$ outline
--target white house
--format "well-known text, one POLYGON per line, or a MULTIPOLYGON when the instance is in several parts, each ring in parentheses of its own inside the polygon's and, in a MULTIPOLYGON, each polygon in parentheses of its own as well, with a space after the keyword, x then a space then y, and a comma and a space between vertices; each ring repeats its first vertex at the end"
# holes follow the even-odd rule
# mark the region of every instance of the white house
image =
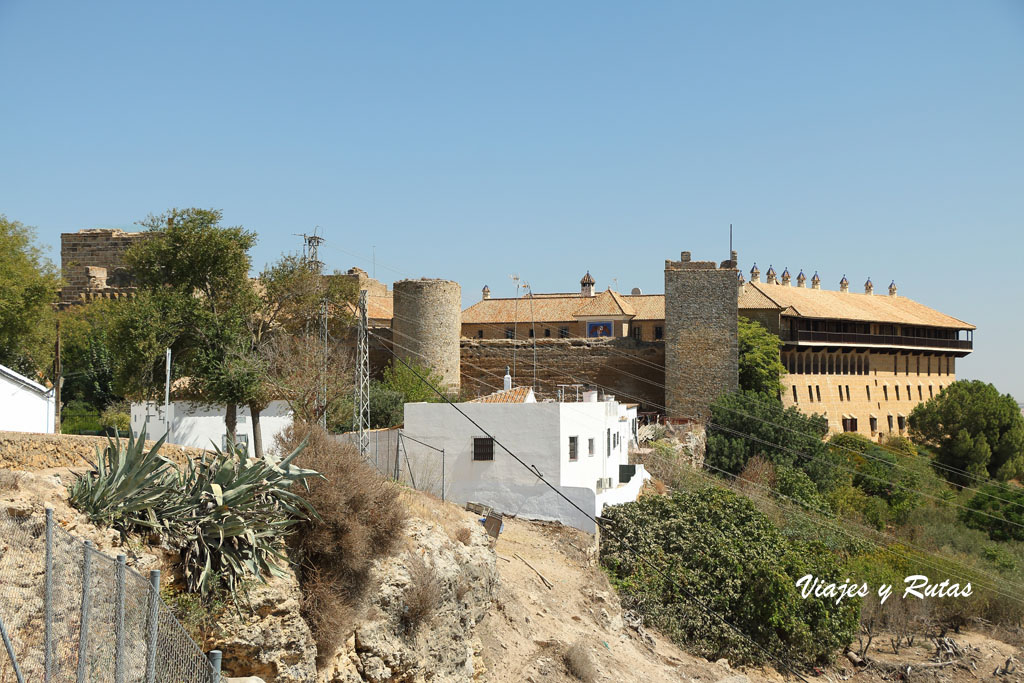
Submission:
POLYGON ((54 391, 0 364, 0 431, 13 431, 43 433, 54 433, 55 405, 54 391))
MULTIPOLYGON (((133 402, 131 406, 131 430, 137 438, 145 425, 148 438, 157 439, 164 435, 170 425, 168 442, 179 445, 210 449, 214 443, 220 449, 226 449, 225 406, 211 405, 187 401, 172 401, 169 407, 169 421, 163 403, 151 402, 133 402)), ((272 401, 260 414, 261 434, 265 450, 272 447, 276 436, 293 423, 293 414, 286 401, 272 401)), ((251 444, 253 439, 251 414, 247 406, 239 406, 237 410, 236 440, 240 443, 251 444)))
MULTIPOLYGON (((593 522, 547 487, 531 469, 537 472, 589 515, 599 516, 605 506, 635 501, 645 480, 650 478, 641 465, 629 465, 628 444, 635 439, 637 424, 636 406, 619 403, 611 398, 598 402, 596 392, 586 392, 583 402, 537 402, 528 388, 515 388, 456 405, 481 426, 481 430, 446 403, 406 403, 403 442, 412 471, 424 480, 432 462, 434 472, 439 474, 442 457, 436 448, 444 451, 444 490, 446 499, 462 504, 471 501, 487 505, 502 513, 537 519, 558 521, 591 533, 596 530, 593 522), (500 447, 499 443, 525 462, 526 468, 500 447)), ((430 488, 441 486, 439 475, 430 477, 430 488)))

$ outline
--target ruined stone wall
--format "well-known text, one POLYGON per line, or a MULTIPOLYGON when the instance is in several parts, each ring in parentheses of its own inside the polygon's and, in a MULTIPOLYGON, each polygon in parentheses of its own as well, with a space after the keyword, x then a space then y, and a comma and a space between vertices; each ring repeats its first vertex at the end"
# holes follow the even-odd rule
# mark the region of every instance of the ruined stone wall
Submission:
POLYGON ((458 392, 460 383, 461 289, 457 282, 445 280, 423 279, 396 281, 393 286, 394 316, 392 326, 394 350, 396 354, 420 364, 429 366, 441 375, 451 390, 458 392))
POLYGON ((144 236, 144 232, 127 232, 117 229, 91 229, 61 234, 61 266, 66 285, 61 289, 61 303, 75 303, 99 297, 106 298, 116 298, 134 291, 124 261, 124 253, 134 243, 144 236))
MULTIPOLYGON (((605 387, 621 401, 641 403, 641 410, 660 410, 659 406, 664 405, 664 376, 665 346, 659 342, 640 342, 627 338, 537 339, 537 399, 556 398, 559 384, 585 384, 588 388, 605 387)), ((484 395, 500 389, 507 366, 511 368, 515 348, 516 386, 532 386, 534 374, 534 354, 532 341, 462 339, 461 345, 463 394, 469 397, 484 395)))
POLYGON ((665 376, 667 417, 681 419, 698 419, 708 416, 710 404, 721 394, 738 389, 738 347, 737 324, 738 315, 736 254, 719 266, 712 262, 691 261, 689 252, 683 252, 680 261, 665 261, 665 302, 666 316, 665 339, 665 376))

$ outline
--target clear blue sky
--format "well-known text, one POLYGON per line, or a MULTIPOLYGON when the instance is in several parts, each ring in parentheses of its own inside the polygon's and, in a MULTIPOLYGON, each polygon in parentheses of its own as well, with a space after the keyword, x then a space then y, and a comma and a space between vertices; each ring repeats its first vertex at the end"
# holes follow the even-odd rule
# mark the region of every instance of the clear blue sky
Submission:
POLYGON ((60 2, 0 0, 0 213, 34 226, 58 260, 59 233, 90 227, 123 227, 173 206, 222 208, 227 222, 258 231, 257 266, 301 245, 294 235, 319 225, 328 240, 321 255, 332 268, 365 267, 375 245, 380 279, 431 275, 459 280, 468 304, 486 282, 497 296, 515 293, 509 274, 518 273, 539 291, 573 290, 587 268, 602 289, 616 279, 619 290, 663 291, 663 261, 690 249, 696 258, 726 259, 728 224, 733 223, 742 267, 817 270, 831 289, 845 273, 857 289, 869 275, 881 289, 895 278, 902 293, 978 325, 974 354, 960 364, 961 375, 985 379, 1024 400, 1020 266, 1024 242, 1024 4, 1018 0, 862 2, 320 2, 60 2))

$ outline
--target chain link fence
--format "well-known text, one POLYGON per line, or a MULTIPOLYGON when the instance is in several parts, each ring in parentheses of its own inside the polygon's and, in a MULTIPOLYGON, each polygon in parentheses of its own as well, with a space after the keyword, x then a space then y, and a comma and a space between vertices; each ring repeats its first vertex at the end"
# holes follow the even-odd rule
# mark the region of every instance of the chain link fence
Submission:
POLYGON ((44 519, 38 516, 13 517, 0 511, 0 630, 4 649, 0 653, 0 683, 26 682, 220 683, 220 652, 205 655, 159 597, 159 572, 153 571, 148 578, 126 566, 124 554, 113 559, 71 535, 54 522, 49 508, 44 519))

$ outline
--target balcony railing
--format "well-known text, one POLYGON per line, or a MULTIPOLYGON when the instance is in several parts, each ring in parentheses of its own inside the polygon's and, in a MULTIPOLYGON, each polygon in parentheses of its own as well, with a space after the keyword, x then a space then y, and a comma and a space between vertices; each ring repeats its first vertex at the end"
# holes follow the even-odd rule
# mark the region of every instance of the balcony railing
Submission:
POLYGON ((896 347, 917 347, 962 350, 970 351, 973 347, 973 340, 951 339, 941 339, 924 337, 854 333, 809 331, 800 330, 791 332, 789 341, 802 342, 814 342, 830 344, 859 344, 896 347))

